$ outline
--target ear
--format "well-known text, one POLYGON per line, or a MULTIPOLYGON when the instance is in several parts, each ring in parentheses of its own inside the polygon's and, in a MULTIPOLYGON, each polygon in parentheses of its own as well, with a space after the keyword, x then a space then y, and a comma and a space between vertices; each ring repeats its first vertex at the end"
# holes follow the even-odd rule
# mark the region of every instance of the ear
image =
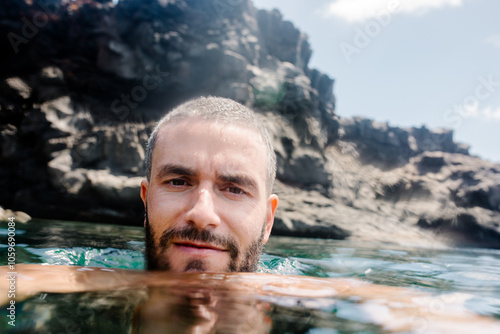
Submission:
MULTIPOLYGON (((149 184, 147 180, 145 179, 144 179, 141 181, 141 185, 140 196, 143 202, 145 209, 148 207, 146 207, 147 199, 147 193, 149 184)), ((145 219, 144 222, 144 226, 145 228, 146 221, 145 219)))
POLYGON ((267 203, 267 211, 264 236, 263 241, 264 245, 268 240, 273 226, 276 209, 278 205, 279 200, 277 194, 273 194, 269 196, 267 203))

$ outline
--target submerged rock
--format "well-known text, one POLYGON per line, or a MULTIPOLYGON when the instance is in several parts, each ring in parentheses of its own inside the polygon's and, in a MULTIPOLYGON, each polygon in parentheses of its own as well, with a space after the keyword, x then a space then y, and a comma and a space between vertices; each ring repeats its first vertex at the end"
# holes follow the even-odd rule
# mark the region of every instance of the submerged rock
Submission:
POLYGON ((23 212, 19 211, 13 211, 9 209, 4 209, 0 206, 0 221, 11 221, 13 217, 15 223, 25 223, 31 220, 31 217, 27 214, 23 212))

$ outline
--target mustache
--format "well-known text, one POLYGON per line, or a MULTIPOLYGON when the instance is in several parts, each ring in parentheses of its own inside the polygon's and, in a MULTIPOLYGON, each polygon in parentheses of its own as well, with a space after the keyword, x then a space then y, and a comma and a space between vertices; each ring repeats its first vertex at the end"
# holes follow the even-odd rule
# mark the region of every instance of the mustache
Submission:
POLYGON ((180 228, 172 228, 165 230, 160 238, 159 245, 164 249, 166 249, 172 245, 174 239, 186 241, 198 242, 211 244, 211 245, 227 249, 231 259, 236 259, 239 253, 238 248, 234 239, 218 235, 210 230, 200 230, 190 225, 180 228))

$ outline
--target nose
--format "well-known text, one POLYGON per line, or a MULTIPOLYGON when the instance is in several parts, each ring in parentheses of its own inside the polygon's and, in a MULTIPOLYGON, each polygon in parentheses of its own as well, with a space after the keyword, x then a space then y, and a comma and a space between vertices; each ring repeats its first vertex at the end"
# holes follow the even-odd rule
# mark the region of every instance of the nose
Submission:
POLYGON ((199 230, 204 229, 209 227, 216 228, 220 223, 220 218, 217 213, 217 211, 214 200, 215 200, 215 193, 208 187, 201 187, 194 192, 193 193, 193 197, 191 205, 189 209, 186 213, 186 219, 188 224, 195 225, 199 230))

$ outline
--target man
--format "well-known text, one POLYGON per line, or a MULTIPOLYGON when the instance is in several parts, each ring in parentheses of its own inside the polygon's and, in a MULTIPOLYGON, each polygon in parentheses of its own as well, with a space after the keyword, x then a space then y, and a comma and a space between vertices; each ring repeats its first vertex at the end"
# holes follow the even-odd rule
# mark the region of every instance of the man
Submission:
MULTIPOLYGON (((173 332, 203 332, 266 333, 272 329, 272 321, 266 311, 277 305, 302 308, 302 298, 310 303, 312 299, 334 303, 336 298, 350 299, 361 307, 363 321, 377 325, 386 330, 406 332, 467 333, 474 331, 498 333, 500 325, 497 321, 467 311, 462 305, 469 296, 462 294, 446 298, 450 303, 435 313, 430 306, 440 301, 422 291, 373 284, 355 280, 299 277, 263 274, 234 273, 222 275, 216 272, 237 271, 255 271, 263 244, 267 242, 271 231, 279 198, 271 193, 276 171, 276 159, 267 133, 253 112, 232 100, 210 97, 190 101, 176 108, 160 120, 149 141, 146 160, 147 178, 142 181, 140 195, 145 205, 146 253, 147 268, 157 272, 151 273, 118 269, 65 266, 15 265, 16 304, 43 291, 40 296, 25 302, 22 310, 36 310, 18 314, 20 319, 30 314, 45 314, 48 302, 51 312, 56 308, 67 311, 67 304, 47 298, 47 293, 88 292, 81 295, 67 295, 71 305, 80 303, 80 307, 51 328, 52 332, 66 331, 70 328, 89 333, 102 326, 102 321, 129 329, 142 333, 173 332), (118 308, 125 318, 117 325, 115 308, 101 307, 117 299, 116 294, 128 301, 118 308), (215 272, 190 275, 163 272, 209 271, 215 272)), ((12 276, 11 268, 0 266, 0 291, 7 291, 8 281, 12 276)), ((57 321, 58 316, 35 318, 29 326, 42 326, 44 321, 57 321)), ((290 310, 286 307, 283 312, 292 323, 302 323, 302 317, 290 318, 290 310)), ((7 305, 10 301, 5 294, 0 296, 0 305, 7 305)), ((310 318, 310 312, 307 308, 304 312, 310 318)))
POLYGON ((178 106, 159 121, 148 142, 146 161, 147 179, 142 181, 140 194, 145 206, 146 252, 147 268, 151 270, 226 272, 224 271, 256 271, 262 247, 268 240, 273 224, 275 211, 278 204, 278 197, 271 193, 276 173, 276 158, 268 133, 253 111, 232 100, 215 97, 201 97, 178 106))

